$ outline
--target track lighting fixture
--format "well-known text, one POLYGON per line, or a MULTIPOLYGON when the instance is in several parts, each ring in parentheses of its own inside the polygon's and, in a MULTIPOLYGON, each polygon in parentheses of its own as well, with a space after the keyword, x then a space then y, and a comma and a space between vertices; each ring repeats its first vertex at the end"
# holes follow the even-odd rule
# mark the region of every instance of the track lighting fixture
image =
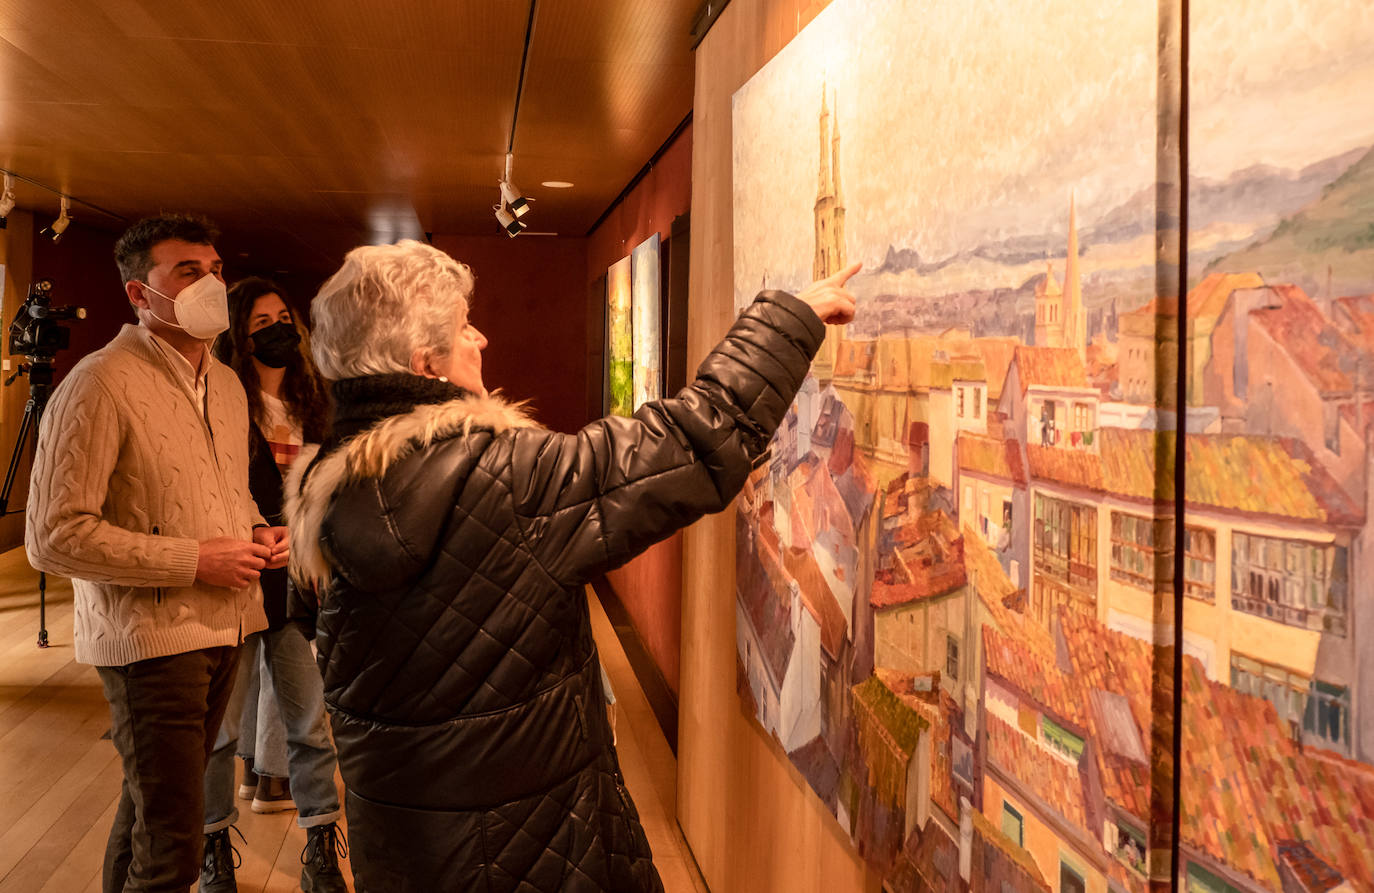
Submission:
POLYGON ((529 209, 529 204, 514 185, 507 181, 502 181, 500 185, 502 200, 509 207, 512 214, 516 217, 522 217, 529 209))
POLYGON ((69 215, 69 198, 63 194, 60 198, 60 213, 57 219, 48 227, 44 229, 43 233, 50 234, 54 243, 59 242, 62 236, 70 225, 71 219, 69 215))
POLYGON ((519 219, 529 211, 530 205, 511 181, 513 157, 512 153, 507 153, 505 160, 505 169, 503 178, 499 180, 500 196, 500 203, 494 207, 496 218, 508 235, 514 237, 526 229, 527 225, 519 219))
POLYGON ((528 227, 525 223, 517 219, 507 207, 504 203, 495 207, 495 217, 506 232, 512 238, 524 231, 528 227))
MULTIPOLYGON (((16 181, 23 180, 31 186, 57 195, 60 200, 60 214, 52 223, 40 230, 40 235, 47 235, 55 242, 59 242, 69 227, 72 220, 70 213, 71 197, 51 187, 25 176, 5 170, 0 170, 3 175, 3 191, 0 191, 0 229, 6 229, 8 216, 17 209, 16 181)), ((83 203, 94 209, 118 219, 117 215, 96 206, 83 203)))
POLYGON ((4 173, 3 191, 0 195, 0 229, 6 228, 8 214, 12 212, 16 205, 16 199, 13 175, 4 173))

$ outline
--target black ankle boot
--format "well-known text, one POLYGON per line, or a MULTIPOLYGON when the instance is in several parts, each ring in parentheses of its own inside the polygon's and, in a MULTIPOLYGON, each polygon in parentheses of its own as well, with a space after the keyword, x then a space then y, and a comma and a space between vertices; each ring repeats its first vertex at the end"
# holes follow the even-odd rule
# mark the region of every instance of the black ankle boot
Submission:
POLYGON ((205 836, 202 867, 199 885, 199 893, 237 893, 235 870, 240 863, 240 858, 230 839, 228 827, 205 836))
POLYGON ((307 844, 300 858, 304 866, 301 873, 301 888, 304 893, 348 893, 339 865, 339 857, 347 855, 347 843, 335 822, 325 825, 307 828, 307 844))

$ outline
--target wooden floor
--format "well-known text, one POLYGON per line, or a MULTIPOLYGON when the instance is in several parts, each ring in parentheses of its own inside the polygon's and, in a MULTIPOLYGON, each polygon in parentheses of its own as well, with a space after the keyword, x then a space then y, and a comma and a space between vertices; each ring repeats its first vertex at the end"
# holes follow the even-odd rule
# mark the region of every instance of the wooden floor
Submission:
MULTIPOLYGON (((0 555, 0 893, 99 893, 102 852, 113 818, 121 781, 120 763, 111 743, 101 737, 109 727, 109 715, 95 671, 73 660, 71 587, 65 580, 50 579, 47 619, 51 648, 36 648, 38 621, 37 576, 28 566, 21 548, 0 555)), ((638 806, 668 893, 702 893, 706 890, 675 820, 676 763, 603 612, 593 597, 591 604, 595 635, 616 695, 617 745, 626 782, 638 806)), ((241 800, 239 827, 248 843, 235 840, 244 860, 236 875, 241 893, 283 893, 297 889, 305 832, 296 827, 295 812, 256 815, 241 800)))

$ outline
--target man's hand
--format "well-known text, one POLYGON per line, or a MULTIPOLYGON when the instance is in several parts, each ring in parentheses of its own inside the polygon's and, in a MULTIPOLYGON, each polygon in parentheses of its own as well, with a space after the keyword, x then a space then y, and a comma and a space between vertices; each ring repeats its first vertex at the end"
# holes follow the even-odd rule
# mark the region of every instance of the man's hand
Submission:
POLYGON ((267 569, 276 569, 286 566, 289 558, 289 529, 280 525, 279 527, 258 527, 254 529, 253 536, 254 542, 267 547, 271 551, 271 555, 266 565, 267 569))
POLYGON ((196 576, 196 581, 207 585, 235 589, 245 588, 258 579, 261 570, 267 567, 272 554, 271 548, 256 542, 252 543, 226 537, 221 537, 200 542, 196 576))
POLYGON ((853 320, 855 313, 855 298, 845 287, 846 281, 861 269, 863 263, 855 262, 844 269, 828 277, 815 282, 797 295, 799 299, 809 304, 823 322, 827 324, 847 324, 853 320))

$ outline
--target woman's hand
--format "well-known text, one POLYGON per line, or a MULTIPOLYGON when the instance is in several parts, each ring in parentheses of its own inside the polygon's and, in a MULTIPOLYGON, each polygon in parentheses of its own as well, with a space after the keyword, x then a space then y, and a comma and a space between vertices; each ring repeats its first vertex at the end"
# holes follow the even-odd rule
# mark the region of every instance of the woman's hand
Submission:
POLYGON ((844 287, 847 281, 862 268, 862 262, 855 262, 844 269, 826 278, 816 281, 796 296, 807 303, 824 323, 839 325, 851 322, 855 314, 855 297, 844 287))

